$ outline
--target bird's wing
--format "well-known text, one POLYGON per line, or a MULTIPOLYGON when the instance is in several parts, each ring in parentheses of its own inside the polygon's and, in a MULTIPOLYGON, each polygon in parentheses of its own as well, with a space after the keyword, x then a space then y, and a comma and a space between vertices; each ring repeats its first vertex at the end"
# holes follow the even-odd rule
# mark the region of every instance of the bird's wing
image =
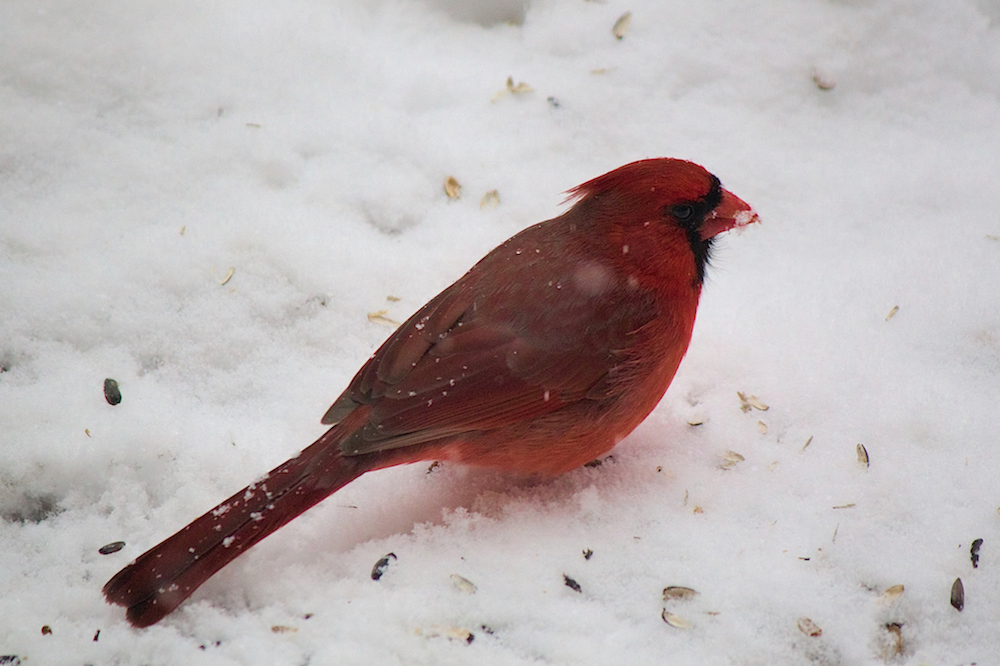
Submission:
POLYGON ((402 325, 364 365, 347 389, 325 414, 323 423, 335 424, 360 405, 372 405, 368 422, 343 441, 341 450, 349 456, 429 442, 470 431, 488 430, 535 418, 579 400, 603 400, 615 394, 629 374, 634 334, 658 315, 656 301, 646 292, 618 283, 608 274, 600 294, 574 286, 572 276, 550 277, 536 266, 532 280, 507 274, 506 266, 488 268, 494 288, 484 288, 481 265, 433 299, 402 325))

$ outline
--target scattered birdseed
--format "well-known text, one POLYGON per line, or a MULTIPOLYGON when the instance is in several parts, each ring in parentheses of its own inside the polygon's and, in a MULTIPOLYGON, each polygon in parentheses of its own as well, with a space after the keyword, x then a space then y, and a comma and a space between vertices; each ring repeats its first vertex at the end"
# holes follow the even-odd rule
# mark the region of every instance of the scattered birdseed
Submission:
POLYGON ((457 574, 451 574, 450 577, 453 583, 458 590, 467 594, 474 594, 477 590, 476 585, 467 579, 457 574))
POLYGON ((461 195, 461 186, 457 180, 452 176, 448 176, 444 183, 444 190, 449 199, 454 200, 458 200, 461 195))
POLYGON ((224 277, 220 282, 220 285, 223 286, 229 282, 233 276, 235 271, 235 267, 229 267, 224 277))
POLYGON ((627 11, 617 19, 612 29, 612 33, 616 39, 620 40, 624 38, 631 24, 632 15, 630 11, 627 11))
POLYGON ((830 77, 814 68, 812 74, 812 79, 816 86, 823 91, 830 91, 836 86, 836 82, 830 77))
POLYGON ((370 322, 395 328, 399 326, 401 323, 388 317, 387 318, 388 310, 380 310, 368 313, 367 317, 370 322))
POLYGON ((606 462, 614 462, 614 455, 609 455, 602 459, 596 459, 584 464, 584 467, 589 468, 596 468, 602 466, 606 462))
POLYGON ((822 630, 812 619, 805 617, 800 617, 797 621, 797 626, 801 632, 811 637, 818 637, 822 635, 822 630))
POLYGON ((113 406, 117 405, 121 402, 122 398, 118 382, 111 378, 106 378, 104 381, 104 395, 107 402, 113 406))
POLYGON ((883 651, 883 659, 886 661, 891 661, 903 654, 904 649, 902 631, 902 623, 887 623, 884 627, 888 635, 888 640, 883 651))
POLYGON ((870 462, 868 453, 866 449, 862 443, 858 443, 856 449, 858 462, 866 466, 866 468, 870 466, 870 462))
POLYGON ((491 102, 494 102, 508 94, 518 95, 533 92, 534 89, 528 84, 524 82, 519 82, 515 84, 512 77, 508 77, 505 88, 496 93, 491 99, 491 102))
POLYGON ((745 460, 744 456, 734 451, 728 450, 722 457, 723 463, 718 466, 718 469, 726 470, 730 469, 739 463, 745 460))
POLYGON ((474 634, 468 630, 459 627, 449 626, 433 625, 424 629, 418 627, 413 631, 416 635, 430 638, 441 637, 470 644, 474 641, 474 634))
POLYGON ((899 310, 899 306, 895 304, 891 309, 888 314, 885 318, 885 321, 889 321, 899 310))
POLYGON ((675 628, 682 629, 690 629, 693 627, 692 623, 683 616, 670 612, 665 609, 663 609, 661 616, 665 623, 675 628))
POLYGON ((506 84, 506 89, 513 94, 523 94, 533 92, 534 89, 528 84, 524 82, 519 82, 514 84, 512 77, 508 77, 506 84))
POLYGON ((498 190, 494 189, 485 193, 480 202, 480 209, 489 208, 495 208, 499 206, 500 200, 498 190))
POLYGON ((390 561, 398 559, 394 553, 390 552, 376 562, 371 572, 371 576, 372 580, 377 581, 382 577, 389 565, 390 561))
POLYGON ((577 581, 563 573, 564 583, 565 585, 576 592, 581 593, 582 589, 580 585, 577 581))
POLYGON ((298 629, 294 627, 283 625, 275 625, 271 627, 271 631, 276 634, 287 633, 294 633, 298 631, 298 629))
POLYGON ((755 395, 748 395, 742 392, 736 392, 740 400, 741 404, 740 408, 744 413, 749 412, 751 408, 766 412, 770 406, 760 401, 755 395))
POLYGON ((883 592, 882 597, 887 601, 892 602, 904 593, 905 587, 901 584, 896 584, 888 588, 883 592))
POLYGON ((973 541, 971 545, 970 552, 971 560, 973 568, 978 568, 978 565, 980 557, 979 551, 983 543, 983 538, 978 538, 973 541))
POLYGON ((681 586, 670 586, 663 589, 663 597, 664 601, 686 601, 692 599, 698 594, 694 589, 681 586))
POLYGON ((107 555, 112 554, 121 550, 127 544, 123 541, 116 541, 105 545, 99 548, 99 553, 102 555, 107 555))
POLYGON ((955 609, 960 612, 963 610, 965 598, 964 597, 964 587, 960 578, 956 578, 951 589, 950 602, 955 609))

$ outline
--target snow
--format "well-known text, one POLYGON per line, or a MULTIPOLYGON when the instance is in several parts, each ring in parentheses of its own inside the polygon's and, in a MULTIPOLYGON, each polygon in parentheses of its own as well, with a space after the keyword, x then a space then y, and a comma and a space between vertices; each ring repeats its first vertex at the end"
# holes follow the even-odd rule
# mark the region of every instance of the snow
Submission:
POLYGON ((128 3, 10 0, 0 5, 0 607, 0 655, 25 664, 992 664, 1000 656, 1000 446, 1000 5, 990 0, 770 0, 764 3, 625 0, 424 0, 128 3), (723 238, 709 274, 690 351, 663 403, 603 464, 539 482, 446 465, 415 465, 366 475, 225 568, 160 625, 136 631, 100 596, 101 585, 128 561, 311 442, 324 430, 318 420, 390 329, 379 319, 403 320, 496 245, 525 226, 558 214, 565 190, 629 161, 650 156, 678 156, 704 165, 759 212, 763 223, 723 238), (694 599, 664 601, 661 590, 674 584, 695 589, 694 599), (112 408, 103 397, 104 378, 118 380, 123 402, 112 408), (964 611, 948 603, 956 577, 965 585, 964 611), (743 412, 737 392, 755 396, 770 408, 743 412), (621 41, 610 30, 626 10, 633 16, 621 41), (448 200, 443 185, 450 175, 461 184, 461 199, 448 200), (376 583, 371 568, 390 551, 396 555, 376 583), (99 547, 121 539, 126 548, 101 556, 99 547), (983 539, 977 569, 969 553, 983 539), (479 204, 494 189, 500 205, 479 204))

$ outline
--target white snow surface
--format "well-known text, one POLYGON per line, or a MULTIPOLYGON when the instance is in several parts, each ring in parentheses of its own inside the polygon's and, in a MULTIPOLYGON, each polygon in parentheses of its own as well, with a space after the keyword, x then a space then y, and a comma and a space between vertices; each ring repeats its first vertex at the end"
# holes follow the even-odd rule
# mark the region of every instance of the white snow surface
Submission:
POLYGON ((1000 7, 995 0, 603 0, 337 0, 230 1, 6 0, 0 10, 0 655, 20 664, 646 664, 707 665, 1000 664, 1000 7), (527 225, 559 214, 566 189, 626 162, 670 155, 701 163, 759 212, 763 223, 719 240, 689 353, 662 403, 604 464, 541 482, 446 465, 415 465, 368 474, 239 558, 157 626, 136 631, 99 594, 105 581, 136 556, 313 441, 324 430, 318 419, 391 330, 368 313, 402 321, 493 247, 527 225), (698 591, 692 600, 663 602, 662 589, 675 584, 698 591), (106 376, 119 381, 123 402, 110 407, 102 393, 106 376), (375 583, 371 567, 389 551, 398 556, 375 583), (743 411, 737 392, 755 396, 770 409, 743 411), (948 602, 955 579, 964 582, 964 611, 948 602), (442 185, 450 175, 462 185, 460 200, 448 200, 442 185), (509 76, 534 91, 499 96, 509 76), (627 10, 632 22, 620 41, 610 29, 627 10), (100 546, 121 539, 124 550, 101 556, 100 546), (969 550, 982 538, 978 569, 969 550), (500 205, 479 206, 492 189, 500 205))

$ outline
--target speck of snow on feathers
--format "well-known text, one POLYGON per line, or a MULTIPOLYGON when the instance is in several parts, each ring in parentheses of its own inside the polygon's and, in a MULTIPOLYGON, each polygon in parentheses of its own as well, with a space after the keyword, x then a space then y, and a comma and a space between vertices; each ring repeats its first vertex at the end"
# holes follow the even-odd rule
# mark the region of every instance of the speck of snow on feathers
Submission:
POLYGON ((0 626, 0 654, 28 664, 770 664, 987 664, 1000 653, 999 410, 1000 357, 1000 10, 986 0, 705 2, 368 0, 227 3, 15 0, 0 5, 0 626), (400 322, 497 244, 525 226, 558 214, 565 190, 628 161, 669 155, 702 163, 761 214, 762 224, 717 242, 690 351, 660 407, 602 463, 543 483, 448 465, 396 468, 365 476, 223 570, 164 622, 139 632, 100 597, 103 583, 131 559, 320 435, 320 416, 389 331, 377 316, 400 322), (105 377, 117 379, 122 403, 111 407, 102 392, 105 377), (666 586, 690 587, 694 598, 663 601, 666 586), (964 610, 949 605, 954 579, 964 581, 964 610), (769 409, 742 411, 737 392, 754 396, 769 409), (397 555, 376 583, 370 569, 389 551, 397 555), (611 27, 628 10, 632 23, 619 41, 611 27), (449 176, 462 186, 457 201, 443 192, 449 176), (453 573, 476 585, 472 595, 455 588, 453 573), (980 537, 979 565, 972 569, 969 546, 980 537), (107 556, 97 549, 116 540, 127 546, 107 556), (500 205, 479 205, 495 189, 500 205))

